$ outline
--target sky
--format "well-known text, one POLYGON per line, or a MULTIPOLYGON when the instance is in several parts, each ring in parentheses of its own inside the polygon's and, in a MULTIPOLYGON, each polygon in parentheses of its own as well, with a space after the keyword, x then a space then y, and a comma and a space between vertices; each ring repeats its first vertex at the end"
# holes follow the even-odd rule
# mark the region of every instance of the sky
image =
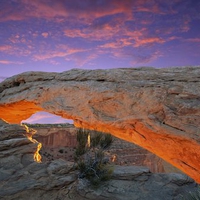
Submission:
MULTIPOLYGON (((36 71, 59 72, 65 71, 73 68, 92 69, 102 69, 128 67, 151 66, 159 68, 181 66, 196 65, 200 65, 200 0, 102 0, 0 0, 0 82, 6 78, 27 71, 36 71)), ((30 120, 33 123, 38 120, 42 122, 60 121, 64 120, 42 112, 33 116, 30 120)))

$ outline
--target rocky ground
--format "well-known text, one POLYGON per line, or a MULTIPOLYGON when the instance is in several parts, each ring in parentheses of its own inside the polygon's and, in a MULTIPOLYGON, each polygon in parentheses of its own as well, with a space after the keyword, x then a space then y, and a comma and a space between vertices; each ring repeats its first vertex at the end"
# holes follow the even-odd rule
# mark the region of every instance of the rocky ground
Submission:
POLYGON ((198 185, 189 177, 183 174, 169 173, 171 174, 157 173, 151 173, 147 167, 135 166, 121 166, 115 165, 113 174, 110 181, 103 182, 98 188, 94 188, 88 185, 88 181, 77 178, 77 172, 73 167, 73 163, 62 159, 58 159, 39 163, 34 160, 34 155, 36 155, 38 150, 38 142, 34 140, 31 140, 31 132, 27 133, 27 131, 24 127, 15 124, 11 125, 0 120, 0 199, 5 200, 28 200, 47 200, 65 200, 72 199, 76 200, 93 199, 101 200, 105 199, 116 200, 159 200, 163 199, 168 200, 180 200, 183 196, 187 196, 189 191, 195 191, 198 185))

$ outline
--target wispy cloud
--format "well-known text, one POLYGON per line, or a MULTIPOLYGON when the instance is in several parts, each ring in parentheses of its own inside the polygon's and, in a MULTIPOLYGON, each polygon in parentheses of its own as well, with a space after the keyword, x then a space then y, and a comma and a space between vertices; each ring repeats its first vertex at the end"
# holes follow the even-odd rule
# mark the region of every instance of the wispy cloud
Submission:
POLYGON ((119 35, 120 27, 119 25, 114 25, 107 23, 104 24, 100 26, 102 27, 98 27, 93 25, 85 26, 85 27, 81 29, 77 27, 78 28, 69 29, 65 29, 64 31, 64 35, 68 37, 75 38, 80 37, 78 38, 83 38, 89 40, 107 40, 112 38, 113 36, 118 35, 119 35))
POLYGON ((11 48, 12 50, 12 46, 8 45, 0 45, 0 51, 4 52, 8 52, 11 48))
POLYGON ((155 38, 149 38, 137 39, 135 42, 134 47, 137 47, 150 44, 159 43, 163 43, 166 41, 164 40, 163 39, 158 37, 153 37, 155 38))
POLYGON ((47 32, 43 32, 41 35, 45 38, 47 38, 49 34, 47 32))
POLYGON ((164 55, 159 51, 154 51, 156 52, 148 53, 147 53, 143 55, 138 54, 134 55, 133 53, 133 58, 131 62, 131 63, 133 66, 136 65, 141 64, 139 65, 149 63, 157 59, 162 56, 164 55))
POLYGON ((51 49, 45 51, 39 54, 35 54, 33 57, 34 59, 38 61, 39 60, 45 60, 55 58, 57 57, 66 58, 70 55, 77 53, 83 52, 86 51, 85 49, 81 48, 76 48, 70 47, 67 45, 57 45, 55 50, 51 50, 51 49))
POLYGON ((0 60, 0 64, 6 64, 4 65, 13 64, 19 65, 24 64, 23 62, 16 61, 4 60, 0 60))
MULTIPOLYGON (((85 1, 79 0, 68 1, 58 0, 57 1, 51 0, 46 1, 36 0, 32 1, 26 0, 20 0, 18 1, 3 1, 1 4, 2 11, 0 14, 0 22, 3 26, 8 24, 6 28, 2 29, 5 39, 0 46, 0 51, 7 55, 15 56, 16 61, 20 57, 25 57, 31 62, 46 62, 53 65, 57 65, 68 62, 72 63, 76 63, 76 66, 81 66, 89 64, 101 57, 108 57, 114 59, 124 56, 128 59, 132 59, 132 54, 136 55, 136 62, 146 62, 155 58, 155 52, 161 51, 159 47, 163 45, 174 45, 178 42, 186 41, 194 43, 200 41, 195 34, 190 40, 187 34, 191 31, 192 21, 198 18, 198 6, 194 6, 195 4, 188 1, 180 0, 161 2, 163 1, 129 0, 124 1, 120 0, 103 0, 99 1, 89 0, 85 1), (143 51, 147 49, 150 53, 144 55, 143 51), (133 53, 125 53, 126 50, 133 53)), ((18 64, 14 61, 9 61, 9 58, 3 57, 0 62, 2 64, 18 64)))
POLYGON ((191 42, 199 43, 200 42, 200 38, 189 38, 187 39, 186 40, 186 41, 191 42))

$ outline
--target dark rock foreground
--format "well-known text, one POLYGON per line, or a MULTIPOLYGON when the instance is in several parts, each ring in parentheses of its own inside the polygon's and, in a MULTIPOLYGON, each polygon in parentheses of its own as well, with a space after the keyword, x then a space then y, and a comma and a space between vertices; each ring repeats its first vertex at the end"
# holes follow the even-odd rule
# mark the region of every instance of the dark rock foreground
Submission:
POLYGON ((12 125, 8 124, 0 120, 0 199, 5 200, 11 200, 15 199, 30 200, 53 200, 60 199, 64 200, 71 199, 93 199, 102 200, 100 199, 123 200, 125 199, 130 200, 159 200, 163 199, 168 200, 180 200, 182 196, 186 196, 188 192, 196 190, 197 184, 192 179, 185 175, 172 173, 173 174, 154 174, 150 172, 148 168, 144 167, 122 166, 115 166, 113 175, 111 180, 103 183, 97 190, 88 186, 86 180, 77 180, 77 172, 72 169, 73 163, 65 161, 61 159, 42 163, 37 163, 34 159, 37 152, 39 143, 37 141, 28 139, 31 138, 31 129, 29 132, 22 126, 14 124, 12 125))

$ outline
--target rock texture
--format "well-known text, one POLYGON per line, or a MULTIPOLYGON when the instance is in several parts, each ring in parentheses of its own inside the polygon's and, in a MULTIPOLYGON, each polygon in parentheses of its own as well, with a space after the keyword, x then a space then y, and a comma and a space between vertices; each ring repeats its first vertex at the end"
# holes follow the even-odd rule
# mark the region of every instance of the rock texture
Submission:
POLYGON ((56 160, 51 162, 45 163, 38 163, 34 161, 34 155, 37 150, 39 144, 37 141, 34 143, 26 137, 30 137, 31 132, 27 133, 25 128, 21 126, 17 125, 10 125, 0 120, 0 185, 0 199, 13 199, 15 195, 20 197, 16 199, 29 199, 28 193, 26 197, 21 194, 25 191, 28 190, 29 195, 33 195, 32 199, 38 199, 34 197, 34 191, 37 190, 45 191, 52 190, 57 190, 57 188, 69 185, 77 179, 76 173, 70 173, 72 169, 73 163, 67 162, 63 160, 56 160))
POLYGON ((81 200, 86 199, 108 199, 125 200, 152 199, 179 200, 181 196, 186 196, 188 192, 196 190, 197 186, 193 180, 185 175, 177 174, 153 174, 149 172, 148 168, 142 167, 131 167, 115 166, 113 176, 111 180, 102 184, 97 190, 87 185, 85 180, 77 180, 77 172, 73 170, 72 165, 74 164, 60 159, 49 162, 38 163, 34 161, 34 155, 37 150, 38 145, 37 141, 34 142, 29 140, 31 132, 27 133, 24 127, 17 125, 10 125, 0 120, 0 200, 11 200, 15 199, 26 200, 26 199, 33 200, 56 200, 60 199, 64 200, 73 199, 77 199, 81 200))
MULTIPOLYGON (((42 143, 42 147, 40 151, 43 161, 48 160, 52 160, 61 158, 73 162, 74 158, 75 148, 77 144, 76 133, 79 130, 71 124, 52 124, 50 125, 46 124, 34 125, 34 124, 27 125, 37 131, 33 136, 38 142, 42 143)), ((113 164, 117 165, 130 166, 145 166, 149 168, 151 172, 156 173, 168 173, 177 172, 182 173, 178 169, 166 162, 162 159, 143 148, 139 147, 139 146, 124 140, 119 139, 113 136, 114 141, 109 149, 106 153, 107 157, 111 160, 115 157, 113 164)), ((94 134, 91 130, 91 134, 94 134)))
POLYGON ((119 166, 115 166, 115 168, 112 180, 103 184, 100 188, 94 190, 90 187, 88 187, 81 182, 79 184, 79 189, 77 192, 79 196, 84 197, 84 199, 94 199, 103 200, 107 199, 116 200, 159 200, 163 199, 168 200, 168 199, 179 200, 187 196, 187 192, 183 190, 189 189, 186 187, 191 187, 190 179, 186 176, 181 174, 150 174, 148 168, 142 167, 131 166, 127 167, 119 166))
POLYGON ((200 183, 200 124, 200 67, 182 67, 180 68, 159 69, 149 68, 139 68, 100 70, 82 70, 76 69, 60 73, 28 72, 11 77, 0 84, 0 118, 12 123, 19 123, 21 120, 26 119, 36 112, 43 110, 69 119, 73 119, 76 126, 88 128, 111 133, 120 138, 137 144, 145 148, 161 157, 186 173, 200 183))

